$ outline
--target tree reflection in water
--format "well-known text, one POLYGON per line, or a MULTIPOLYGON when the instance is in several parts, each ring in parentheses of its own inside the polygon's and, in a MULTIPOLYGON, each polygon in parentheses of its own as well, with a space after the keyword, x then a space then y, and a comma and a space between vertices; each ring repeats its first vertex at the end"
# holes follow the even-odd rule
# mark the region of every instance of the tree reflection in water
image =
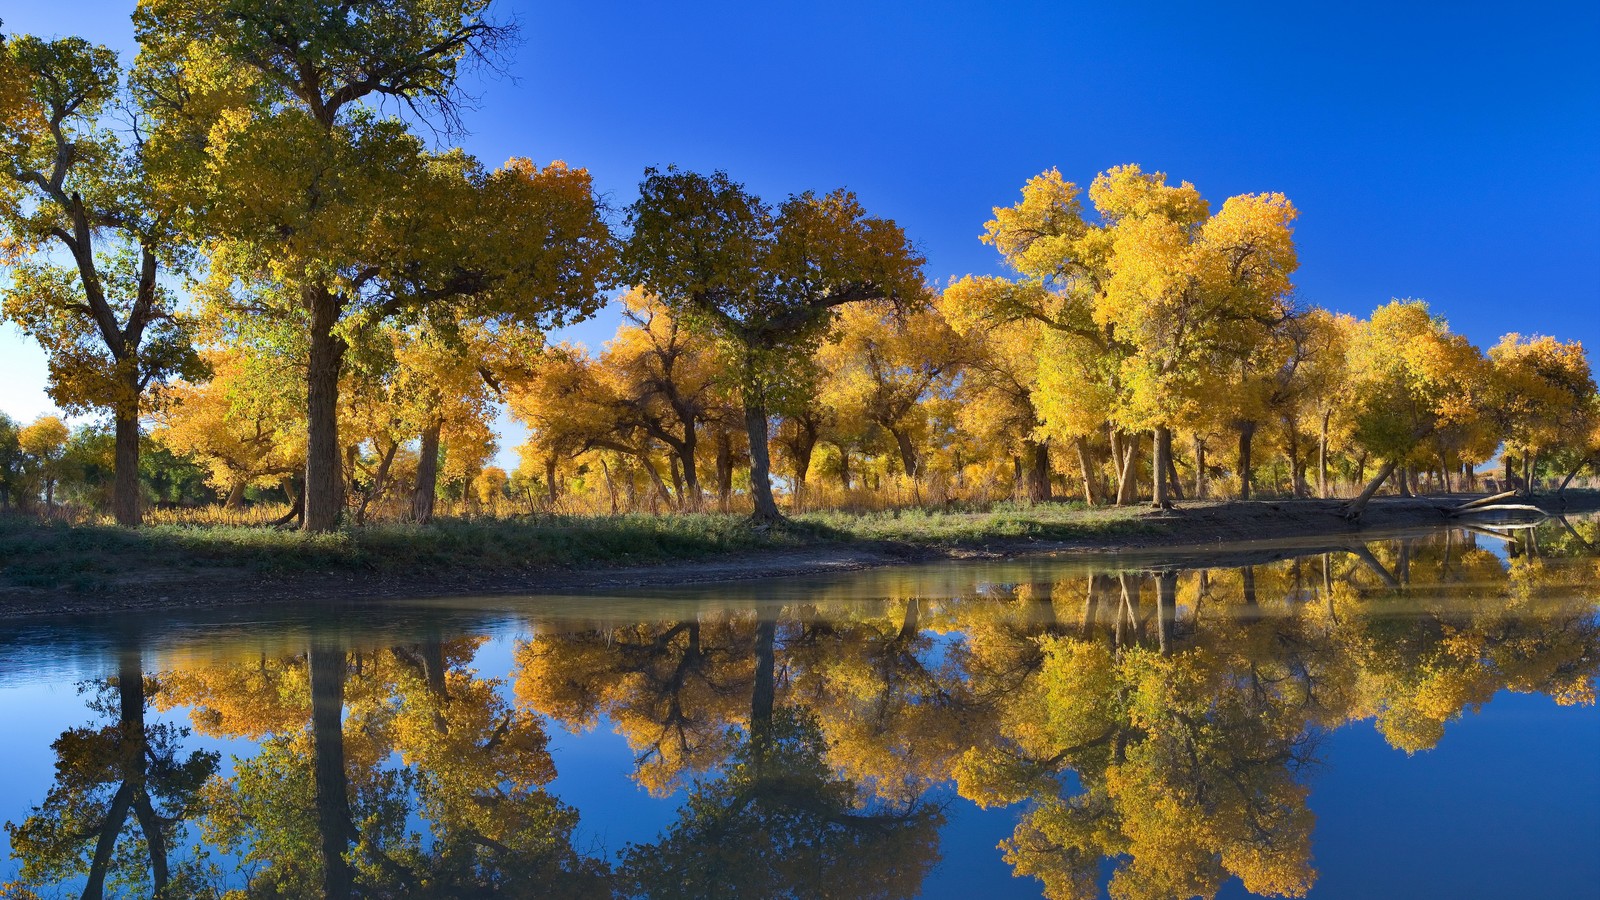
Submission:
POLYGON ((1591 703, 1600 655, 1593 523, 1519 534, 1506 562, 1460 531, 1281 559, 1244 553, 1203 570, 1139 569, 953 589, 913 573, 876 575, 869 599, 849 580, 791 603, 699 610, 675 621, 542 623, 518 647, 506 678, 484 677, 472 667, 483 637, 426 636, 384 648, 318 635, 299 651, 236 662, 174 667, 145 677, 137 649, 123 652, 118 676, 90 687, 109 725, 69 729, 56 743, 58 779, 41 804, 7 827, 22 868, 14 896, 57 885, 138 896, 366 896, 913 897, 938 862, 948 783, 968 802, 1017 809, 1017 827, 1000 850, 1017 875, 1037 877, 1050 897, 1210 897, 1235 877, 1253 894, 1300 896, 1316 882, 1308 794, 1323 733, 1370 719, 1392 746, 1410 753, 1436 746, 1449 722, 1503 690, 1544 694, 1563 704, 1591 703), (653 841, 628 844, 613 856, 574 847, 579 812, 553 796, 546 723, 579 732, 609 724, 634 750, 633 779, 657 797, 683 797, 676 821, 653 841), (184 713, 197 733, 252 744, 225 768, 214 754, 182 751, 185 728, 145 724, 145 707, 184 713))

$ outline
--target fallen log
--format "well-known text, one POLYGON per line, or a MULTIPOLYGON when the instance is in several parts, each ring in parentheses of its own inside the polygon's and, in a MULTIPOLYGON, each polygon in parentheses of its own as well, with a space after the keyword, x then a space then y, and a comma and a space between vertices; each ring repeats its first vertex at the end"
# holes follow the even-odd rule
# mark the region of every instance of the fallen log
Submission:
POLYGON ((1454 514, 1492 504, 1518 496, 1518 492, 1514 490, 1510 490, 1473 500, 1454 508, 1451 512, 1454 514))
POLYGON ((1470 509, 1458 508, 1450 512, 1451 516, 1468 515, 1475 515, 1483 513, 1516 511, 1537 513, 1542 517, 1549 517, 1549 513, 1536 506, 1528 504, 1493 504, 1495 505, 1480 506, 1470 509))

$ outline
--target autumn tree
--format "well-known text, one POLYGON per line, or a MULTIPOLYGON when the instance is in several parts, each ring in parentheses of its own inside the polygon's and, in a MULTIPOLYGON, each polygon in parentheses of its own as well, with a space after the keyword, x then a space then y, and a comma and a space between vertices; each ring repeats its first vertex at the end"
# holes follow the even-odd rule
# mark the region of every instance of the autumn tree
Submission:
POLYGON ((905 476, 914 479, 920 472, 919 462, 927 428, 926 415, 933 395, 949 388, 969 354, 961 341, 938 314, 929 309, 909 309, 898 312, 854 304, 841 310, 833 335, 818 350, 818 367, 825 374, 821 389, 824 402, 837 409, 850 410, 892 438, 905 476))
POLYGON ((53 886, 77 878, 84 879, 82 898, 101 898, 111 888, 148 885, 151 897, 198 896, 206 873, 193 860, 179 862, 181 848, 175 846, 186 822, 203 812, 202 785, 217 771, 219 756, 213 751, 182 752, 188 729, 176 725, 151 723, 145 719, 149 693, 159 689, 159 682, 146 677, 138 649, 125 648, 118 652, 117 676, 93 684, 91 708, 107 716, 109 723, 67 729, 55 743, 56 778, 45 798, 20 823, 6 822, 6 831, 24 883, 38 887, 53 886))
POLYGON ((163 401, 155 416, 157 426, 151 437, 161 446, 193 458, 206 468, 208 483, 223 496, 228 509, 242 506, 247 488, 275 486, 303 467, 303 427, 298 411, 298 393, 282 391, 285 382, 268 361, 236 350, 210 349, 201 354, 212 376, 204 382, 176 381, 162 390, 163 401))
POLYGON ((720 171, 709 176, 670 168, 665 171, 647 170, 639 199, 629 209, 627 222, 633 233, 622 255, 627 279, 662 299, 687 325, 713 337, 724 348, 741 396, 751 458, 750 476, 755 522, 768 523, 782 520, 771 490, 769 444, 769 406, 786 393, 786 369, 810 354, 827 331, 838 307, 857 302, 909 303, 925 295, 919 272, 922 262, 896 223, 868 215, 851 192, 841 190, 822 196, 809 193, 794 195, 774 210, 720 171))
POLYGON ((42 416, 29 425, 21 429, 18 435, 19 448, 25 459, 25 470, 34 492, 32 499, 36 499, 39 492, 43 492, 47 510, 54 506, 55 490, 60 479, 69 436, 69 428, 56 416, 42 416))
POLYGON ((1382 462, 1373 478, 1347 506, 1347 515, 1357 518, 1380 486, 1430 438, 1446 430, 1469 427, 1482 411, 1487 367, 1481 353, 1465 338, 1450 332, 1445 322, 1432 314, 1425 302, 1396 300, 1376 310, 1369 321, 1362 323, 1350 340, 1347 359, 1354 423, 1354 439, 1382 462))
POLYGON ((111 508, 118 525, 138 525, 141 517, 139 479, 140 421, 149 388, 176 374, 194 372, 194 358, 171 291, 161 275, 182 271, 190 261, 176 209, 156 184, 141 128, 118 130, 114 113, 127 108, 137 124, 146 117, 141 107, 122 105, 121 73, 115 52, 75 37, 47 41, 24 34, 10 38, 0 50, 0 79, 11 86, 5 115, 0 115, 0 141, 7 146, 0 165, 0 258, 10 262, 8 276, 0 289, 0 312, 38 342, 47 356, 51 397, 69 411, 103 410, 110 413, 116 432, 115 477, 111 508))
MULTIPOLYGON (((1531 492, 1539 458, 1564 450, 1582 447, 1593 427, 1591 414, 1596 388, 1584 347, 1578 342, 1562 342, 1544 335, 1526 338, 1514 333, 1505 335, 1488 352, 1492 373, 1488 411, 1505 441, 1507 473, 1511 471, 1509 459, 1513 451, 1522 457, 1524 483, 1531 492)), ((1575 455, 1581 460, 1585 455, 1581 450, 1575 455)))
POLYGON ((382 117, 374 104, 391 99, 427 122, 457 126, 462 98, 458 78, 462 64, 493 57, 513 35, 510 28, 485 18, 487 0, 396 0, 368 5, 356 16, 339 3, 260 0, 220 8, 190 0, 158 0, 141 5, 136 16, 145 91, 162 107, 162 126, 153 137, 181 165, 173 189, 193 193, 206 211, 201 222, 215 249, 211 277, 245 289, 235 312, 298 323, 305 335, 307 376, 306 530, 335 528, 343 503, 337 385, 353 333, 394 317, 455 322, 488 319, 542 329, 596 309, 611 254, 587 173, 556 162, 542 168, 520 158, 490 172, 459 150, 431 154, 400 119, 382 117))

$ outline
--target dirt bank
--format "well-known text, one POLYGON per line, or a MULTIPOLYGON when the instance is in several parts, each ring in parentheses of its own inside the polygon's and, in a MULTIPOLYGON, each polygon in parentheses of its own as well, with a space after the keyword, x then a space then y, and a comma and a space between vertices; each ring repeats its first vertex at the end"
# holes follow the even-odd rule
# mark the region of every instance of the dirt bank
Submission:
MULTIPOLYGON (((1187 503, 1172 511, 1145 510, 1132 516, 1115 534, 1057 540, 978 537, 952 542, 819 540, 806 546, 749 550, 686 561, 582 568, 467 570, 419 574, 382 574, 353 571, 268 576, 229 568, 197 568, 154 560, 151 566, 108 589, 75 590, 65 586, 0 587, 0 618, 8 619, 281 602, 597 592, 839 572, 946 559, 999 558, 1046 552, 1121 553, 1160 550, 1182 552, 1215 551, 1251 541, 1296 542, 1320 537, 1343 543, 1400 529, 1437 526, 1452 522, 1447 511, 1469 497, 1433 497, 1412 499, 1381 498, 1373 502, 1358 525, 1343 518, 1339 501, 1303 500, 1187 503)), ((1566 511, 1580 512, 1600 509, 1600 494, 1584 493, 1567 498, 1566 511)))

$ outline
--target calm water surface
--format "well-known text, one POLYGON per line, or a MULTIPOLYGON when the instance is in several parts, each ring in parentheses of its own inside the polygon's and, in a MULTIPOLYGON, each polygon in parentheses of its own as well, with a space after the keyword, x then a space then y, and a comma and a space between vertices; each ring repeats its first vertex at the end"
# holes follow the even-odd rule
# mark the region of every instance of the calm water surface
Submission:
POLYGON ((501 599, 0 624, 0 818, 6 822, 0 896, 317 897, 1101 897, 1600 897, 1600 719, 1592 703, 1600 657, 1600 526, 1576 522, 1507 533, 1438 530, 1360 544, 1350 538, 1219 552, 957 564, 610 597, 501 599))

